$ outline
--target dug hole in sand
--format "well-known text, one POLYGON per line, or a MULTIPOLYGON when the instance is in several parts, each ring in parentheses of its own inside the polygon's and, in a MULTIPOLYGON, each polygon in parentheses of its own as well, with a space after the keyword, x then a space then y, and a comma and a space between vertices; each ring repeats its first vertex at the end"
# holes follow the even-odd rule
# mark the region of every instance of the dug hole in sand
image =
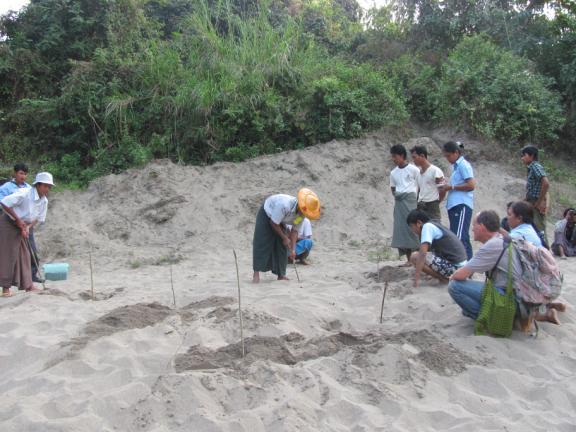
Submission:
MULTIPOLYGON (((411 431, 576 431, 576 355, 573 319, 575 260, 560 261, 565 276, 564 297, 569 306, 560 326, 543 324, 537 340, 516 332, 509 340, 473 336, 473 321, 463 317, 444 286, 425 280, 419 289, 412 288, 412 269, 398 268, 397 254, 387 246, 392 232, 393 201, 389 186, 391 144, 427 145, 432 161, 447 170, 438 145, 452 137, 438 136, 399 141, 380 134, 349 142, 333 142, 302 150, 262 157, 242 163, 221 163, 206 167, 182 167, 164 160, 94 181, 86 191, 66 191, 51 195, 47 224, 37 235, 43 261, 57 260, 71 263, 68 281, 48 282, 44 295, 18 295, 1 302, 0 431, 106 431, 411 431), (276 281, 270 273, 263 274, 261 284, 251 285, 251 244, 256 213, 265 198, 274 193, 295 194, 302 185, 312 188, 322 200, 322 218, 313 224, 315 245, 310 256, 311 265, 297 267, 302 283, 298 284, 292 265, 288 267, 289 282, 276 281), (239 258, 246 356, 241 358, 234 248, 239 258), (95 298, 91 296, 88 252, 93 251, 95 298), (382 325, 379 321, 384 282, 389 281, 382 325), (177 303, 173 306, 170 269, 177 303)), ((479 182, 475 195, 475 209, 494 209, 503 216, 506 202, 523 197, 523 169, 497 162, 499 152, 472 141, 466 150, 479 182)))

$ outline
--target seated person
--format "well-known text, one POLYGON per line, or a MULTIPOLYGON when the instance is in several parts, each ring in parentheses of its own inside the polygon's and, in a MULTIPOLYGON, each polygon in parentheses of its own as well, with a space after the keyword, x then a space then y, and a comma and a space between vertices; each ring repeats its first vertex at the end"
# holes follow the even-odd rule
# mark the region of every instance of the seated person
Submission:
POLYGON ((575 228, 576 216, 576 210, 572 208, 569 208, 564 211, 564 218, 556 223, 554 231, 554 241, 552 245, 552 252, 556 255, 563 259, 576 256, 576 232, 575 228))
POLYGON ((510 229, 509 233, 510 237, 523 239, 539 247, 543 245, 542 241, 537 232, 533 226, 533 206, 529 203, 525 201, 518 201, 511 203, 507 210, 507 222, 510 229))
POLYGON ((419 239, 419 250, 411 255, 410 260, 411 264, 415 267, 414 280, 414 287, 418 287, 421 271, 443 282, 447 282, 450 276, 459 268, 466 263, 467 256, 465 247, 458 237, 451 231, 437 222, 431 220, 427 213, 420 210, 412 210, 407 217, 407 223, 412 231, 419 239))
MULTIPOLYGON (((311 223, 308 218, 304 218, 302 222, 298 228, 298 239, 296 245, 296 258, 300 263, 304 265, 308 265, 308 262, 306 260, 313 246, 312 233, 311 223)), ((288 262, 292 263, 293 261, 290 257, 288 262)), ((288 224, 287 229, 292 229, 288 224)))

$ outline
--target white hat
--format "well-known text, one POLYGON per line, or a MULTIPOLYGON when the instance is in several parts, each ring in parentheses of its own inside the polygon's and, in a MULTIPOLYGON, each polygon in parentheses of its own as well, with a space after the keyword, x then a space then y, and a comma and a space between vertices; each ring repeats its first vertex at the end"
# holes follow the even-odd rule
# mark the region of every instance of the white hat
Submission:
POLYGON ((35 180, 33 184, 34 185, 38 184, 36 183, 41 183, 50 185, 54 186, 52 173, 51 174, 47 172, 39 172, 41 173, 37 173, 35 180))

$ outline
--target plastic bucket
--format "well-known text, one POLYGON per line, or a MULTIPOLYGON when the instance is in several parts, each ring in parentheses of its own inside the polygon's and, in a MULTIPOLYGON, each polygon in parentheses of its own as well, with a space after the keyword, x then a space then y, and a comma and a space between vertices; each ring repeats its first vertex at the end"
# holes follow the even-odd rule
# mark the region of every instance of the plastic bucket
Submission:
POLYGON ((49 264, 44 264, 43 267, 44 276, 46 280, 55 281, 62 280, 66 280, 68 275, 69 267, 69 263, 51 263, 49 264))

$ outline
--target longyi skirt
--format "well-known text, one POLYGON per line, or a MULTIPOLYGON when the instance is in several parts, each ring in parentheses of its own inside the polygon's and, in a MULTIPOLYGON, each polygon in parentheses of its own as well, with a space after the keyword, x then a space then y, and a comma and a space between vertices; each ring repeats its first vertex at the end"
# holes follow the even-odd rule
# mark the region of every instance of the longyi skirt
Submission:
POLYGON ((5 287, 16 286, 20 289, 25 289, 33 287, 31 272, 31 259, 26 242, 19 229, 6 214, 0 214, 0 286, 5 287))
POLYGON ((260 272, 272 271, 272 273, 278 276, 286 276, 288 250, 284 245, 281 239, 271 226, 270 219, 266 213, 262 205, 257 215, 253 241, 253 270, 260 272))

